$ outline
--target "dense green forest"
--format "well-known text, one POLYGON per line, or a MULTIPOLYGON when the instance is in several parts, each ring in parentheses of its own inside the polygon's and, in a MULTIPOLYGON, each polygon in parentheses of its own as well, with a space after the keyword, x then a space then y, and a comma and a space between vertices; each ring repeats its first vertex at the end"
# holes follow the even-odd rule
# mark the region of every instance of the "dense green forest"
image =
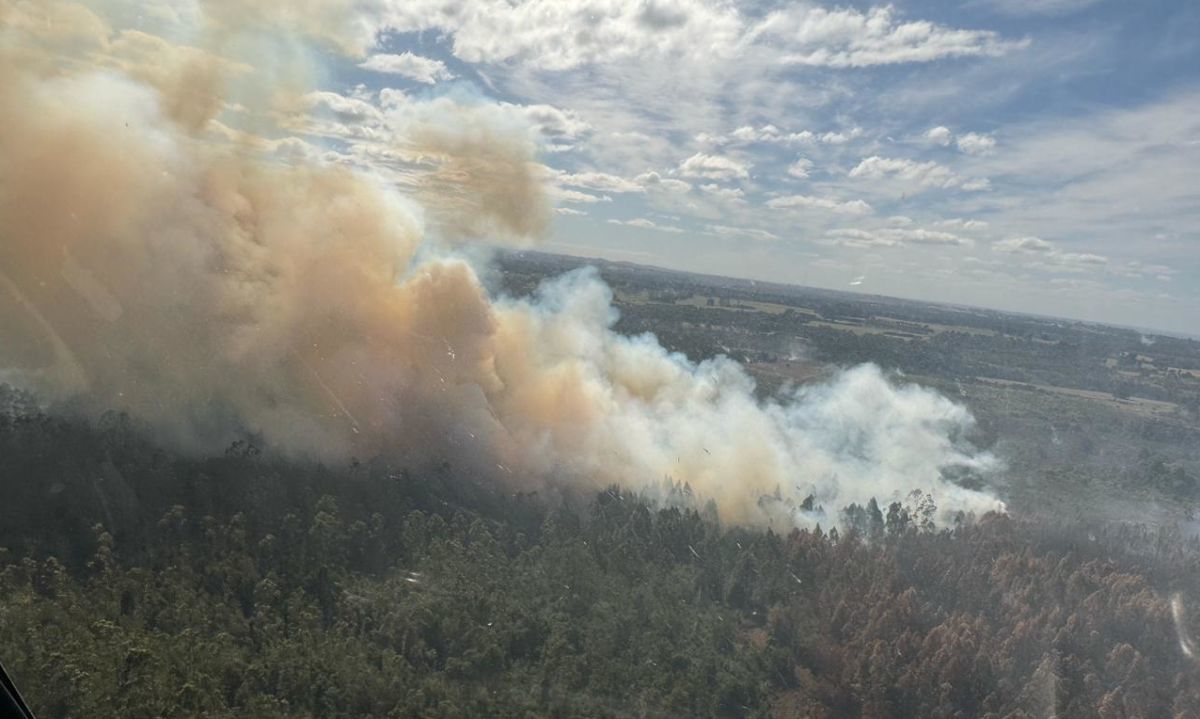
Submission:
POLYGON ((764 532, 721 526, 700 508, 654 506, 616 489, 554 503, 473 483, 448 465, 414 471, 380 460, 336 467, 282 460, 241 441, 219 457, 192 457, 166 450, 126 416, 110 414, 95 421, 41 413, 25 396, 5 389, 0 412, 0 636, 4 661, 40 717, 275 716, 433 716, 1120 717, 1200 716, 1200 670, 1183 651, 1170 600, 1178 595, 1183 626, 1189 600, 1200 598, 1200 546, 1171 529, 1033 525, 1000 515, 935 531, 900 508, 855 508, 847 531, 764 532))

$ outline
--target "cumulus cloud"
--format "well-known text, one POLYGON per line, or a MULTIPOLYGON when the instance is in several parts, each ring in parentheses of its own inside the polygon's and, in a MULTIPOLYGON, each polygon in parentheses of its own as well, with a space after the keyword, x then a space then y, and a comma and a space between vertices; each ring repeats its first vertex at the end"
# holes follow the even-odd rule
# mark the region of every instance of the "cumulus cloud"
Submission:
POLYGON ((303 103, 310 112, 319 112, 326 111, 341 121, 352 122, 377 121, 383 118, 382 112, 371 103, 358 98, 350 97, 331 91, 312 91, 302 96, 303 103))
POLYGON ((863 132, 861 128, 856 127, 846 131, 827 132, 820 135, 819 139, 822 143, 836 145, 844 144, 861 136, 863 132))
POLYGON ((543 137, 552 142, 560 143, 568 146, 591 133, 593 129, 591 125, 580 118, 575 112, 544 104, 522 105, 513 105, 502 102, 503 106, 514 108, 526 121, 536 128, 543 137))
POLYGON ((952 140, 952 133, 947 127, 941 126, 936 126, 928 130, 924 135, 927 140, 935 144, 943 146, 948 146, 952 140))
POLYGON ((731 157, 701 153, 696 153, 682 162, 679 167, 680 174, 686 177, 721 180, 745 179, 749 177, 749 169, 747 165, 731 157))
POLYGON ((957 138, 956 142, 959 149, 966 154, 975 155, 981 155, 988 154, 993 151, 996 145, 996 141, 992 136, 975 133, 968 133, 957 138))
POLYGON ((410 52, 406 52, 399 54, 373 54, 365 61, 358 65, 362 68, 383 73, 399 75, 413 81, 425 84, 434 84, 440 81, 452 79, 454 76, 441 61, 417 55, 410 52))
POLYGON ((921 162, 903 158, 887 158, 875 155, 865 158, 849 172, 849 177, 870 180, 894 179, 914 185, 918 188, 962 189, 968 191, 978 191, 988 189, 991 183, 985 178, 967 178, 956 173, 949 168, 934 161, 921 162))
POLYGON ((729 138, 723 135, 706 132, 702 132, 697 134, 694 138, 698 144, 706 146, 721 146, 729 143, 729 138))
POLYGON ((961 152, 971 155, 987 155, 994 151, 997 143, 993 136, 985 134, 972 132, 956 136, 948 127, 938 126, 930 129, 924 133, 923 137, 929 143, 945 147, 954 143, 961 152))
POLYGON ((673 193, 685 193, 692 191, 692 186, 690 183, 670 177, 663 177, 660 173, 653 171, 648 171, 635 177, 635 181, 643 186, 649 191, 659 191, 673 193))
POLYGON ((779 136, 779 129, 772 125, 767 125, 759 129, 749 126, 744 126, 737 129, 730 133, 731 138, 745 142, 754 142, 769 138, 774 138, 779 136))
POLYGON ((1048 255, 1056 251, 1055 246, 1050 242, 1034 236, 1014 237, 993 243, 993 249, 1001 252, 1048 255))
POLYGON ((810 171, 814 168, 814 164, 811 160, 801 157, 787 167, 787 174, 791 177, 799 179, 807 179, 810 175, 810 171))
POLYGON ((776 209, 807 209, 818 210, 840 214, 863 215, 871 213, 873 209, 868 203, 860 199, 845 201, 824 197, 800 195, 792 195, 773 198, 765 202, 768 207, 776 209))

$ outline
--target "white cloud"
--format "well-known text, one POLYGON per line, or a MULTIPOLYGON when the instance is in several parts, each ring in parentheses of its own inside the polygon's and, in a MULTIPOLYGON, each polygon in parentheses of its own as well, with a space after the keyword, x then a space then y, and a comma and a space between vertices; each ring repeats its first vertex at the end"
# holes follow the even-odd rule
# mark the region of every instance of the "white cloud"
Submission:
POLYGON ((856 248, 867 247, 888 247, 900 245, 898 241, 885 238, 877 233, 869 230, 849 228, 829 230, 827 237, 831 238, 833 244, 856 248))
POLYGON ((732 138, 746 142, 754 142, 763 137, 770 136, 767 132, 768 128, 772 133, 777 134, 778 130, 773 126, 766 126, 759 131, 750 126, 744 126, 734 130, 731 134, 732 138))
POLYGON ((907 243, 933 245, 974 246, 974 240, 947 232, 927 229, 887 229, 882 232, 892 233, 907 243))
POLYGON ((602 202, 611 202, 612 198, 606 195, 600 196, 555 186, 552 185, 547 187, 547 193, 553 198, 561 202, 590 204, 602 202))
POLYGON ((1061 253, 1055 256, 1061 261, 1074 264, 1090 266, 1102 266, 1109 264, 1109 259, 1105 256, 1089 253, 1061 253))
POLYGON ((1032 236, 1026 236, 1026 238, 1010 238, 991 243, 991 249, 1000 252, 1020 252, 1028 254, 1048 254, 1055 251, 1055 246, 1051 242, 1032 236))
POLYGON ((996 145, 996 141, 992 136, 974 133, 969 133, 957 138, 957 146, 962 152, 973 155, 979 155, 988 154, 993 151, 996 145))
POLYGON ((974 192, 985 191, 991 189, 991 184, 989 178, 964 178, 959 186, 963 191, 974 192))
POLYGON ((874 7, 865 14, 852 8, 827 9, 801 5, 770 13, 754 33, 782 41, 791 52, 782 58, 785 63, 839 68, 862 67, 910 62, 927 62, 944 58, 974 56, 998 56, 1027 45, 1027 41, 1007 42, 991 31, 955 29, 926 21, 899 22, 892 6, 874 7))
POLYGON ((371 56, 365 61, 360 63, 359 67, 378 72, 398 75, 417 82, 427 84, 434 84, 439 81, 452 79, 454 76, 441 61, 417 55, 410 52, 405 52, 400 54, 376 54, 371 56))
POLYGON ((767 201, 766 205, 771 208, 778 209, 816 209, 841 214, 864 215, 873 212, 872 207, 861 199, 842 201, 831 198, 800 195, 778 197, 767 201))
POLYGON ((748 167, 735 159, 725 156, 697 153, 683 161, 679 168, 680 174, 686 177, 720 180, 745 179, 749 176, 748 167))
POLYGON ((772 124, 756 127, 749 125, 741 126, 725 136, 708 133, 700 133, 695 138, 700 144, 719 147, 731 144, 744 144, 761 143, 785 145, 799 145, 817 143, 840 145, 862 136, 863 130, 857 126, 846 130, 830 131, 818 134, 809 130, 793 131, 785 131, 772 124))
POLYGON ((734 141, 745 143, 766 143, 791 145, 811 143, 819 138, 812 132, 807 130, 796 132, 786 132, 774 125, 768 124, 757 128, 748 125, 737 128, 727 137, 719 137, 707 136, 714 139, 716 144, 724 145, 734 141))
POLYGON ((728 201, 742 201, 744 197, 744 192, 739 188, 728 188, 713 183, 701 185, 698 189, 709 195, 728 201))
POLYGON ((537 130, 545 138, 553 143, 568 145, 592 132, 592 126, 580 119, 576 113, 545 104, 523 105, 516 105, 508 103, 501 103, 502 107, 512 108, 537 130))
POLYGON ((967 178, 957 174, 945 166, 933 161, 922 162, 901 158, 886 158, 878 156, 872 156, 864 159, 848 173, 850 177, 872 180, 891 178, 913 183, 920 187, 931 188, 957 188, 969 191, 987 190, 991 183, 985 178, 967 178))
POLYGON ((301 99, 309 111, 318 113, 325 111, 343 121, 356 122, 366 120, 376 120, 382 117, 380 110, 370 103, 361 99, 345 96, 335 92, 327 91, 315 91, 305 94, 301 99))
POLYGON ((701 132, 695 136, 695 140, 698 144, 706 146, 722 146, 729 143, 729 139, 721 135, 705 132, 701 132))
POLYGON ((819 138, 822 143, 838 145, 846 143, 862 135, 862 128, 855 127, 848 131, 830 132, 823 133, 819 138))
POLYGON ((1093 270, 1107 266, 1110 262, 1107 257, 1092 253, 1067 252, 1060 249, 1054 243, 1035 236, 1021 236, 1009 238, 992 243, 992 250, 999 252, 1025 258, 1035 266, 1050 271, 1083 272, 1093 270))
POLYGON ((505 0, 408 0, 394 5, 384 25, 402 32, 437 30, 452 38, 453 54, 469 63, 521 62, 538 69, 560 71, 590 64, 603 64, 624 58, 672 55, 699 58, 715 54, 725 56, 733 53, 744 30, 742 18, 732 6, 695 0, 650 0, 646 2, 626 2, 622 0, 528 0, 516 3, 505 0))
POLYGON ((937 126, 928 130, 924 135, 927 140, 935 144, 943 146, 948 146, 952 140, 952 133, 947 127, 941 126, 937 126))
POLYGON ((642 218, 634 218, 636 219, 624 220, 611 219, 607 221, 610 224, 619 225, 674 234, 684 233, 683 229, 677 227, 666 225, 660 225, 648 219, 642 218))
POLYGON ((412 101, 403 90, 384 87, 379 92, 379 105, 385 110, 394 109, 407 104, 412 101))
POLYGON ((787 168, 787 174, 793 178, 802 179, 807 179, 810 175, 810 171, 814 168, 814 163, 810 160, 801 156, 787 168))
POLYGON ((724 237, 744 237, 749 239, 774 241, 779 240, 778 236, 770 232, 760 229, 740 227, 733 227, 722 225, 709 225, 708 228, 713 234, 724 237))
POLYGON ((848 228, 831 230, 825 234, 838 244, 854 247, 866 247, 870 246, 891 247, 912 244, 942 246, 973 246, 973 240, 946 232, 916 228, 911 229, 893 227, 873 229, 848 228))
POLYGON ((437 31, 452 39, 453 54, 466 62, 479 63, 520 62, 537 69, 558 71, 630 58, 674 57, 702 61, 733 58, 752 47, 780 55, 780 62, 846 68, 971 56, 996 56, 1027 44, 1002 40, 995 32, 951 28, 926 21, 900 21, 891 6, 876 7, 865 13, 850 8, 824 9, 801 4, 770 13, 759 23, 741 14, 733 3, 698 0, 526 0, 520 3, 503 0, 409 0, 392 4, 384 19, 375 21, 375 31, 391 29, 401 32, 437 31))
POLYGON ((633 179, 648 190, 659 190, 667 192, 680 193, 685 193, 691 191, 692 185, 684 181, 668 177, 663 177, 657 172, 653 171, 649 171, 639 175, 633 179))
POLYGON ((972 219, 954 218, 949 218, 938 222, 938 226, 958 228, 966 230, 977 230, 981 231, 987 229, 989 225, 984 221, 972 219))
POLYGON ((1054 244, 1037 237, 1028 236, 1026 237, 1013 237, 993 243, 993 249, 1003 252, 1012 253, 1041 254, 1049 254, 1055 251, 1054 244))
POLYGON ((955 137, 954 133, 949 128, 942 126, 935 126, 924 133, 924 139, 930 143, 944 147, 949 146, 952 142, 956 144, 959 150, 969 155, 983 155, 990 154, 995 148, 997 143, 994 136, 973 132, 955 137))
POLYGON ((622 193, 640 193, 645 191, 644 187, 636 181, 632 181, 621 177, 605 173, 590 171, 586 171, 572 174, 564 173, 558 173, 555 179, 563 185, 605 192, 622 193))
POLYGON ((568 216, 588 216, 587 212, 568 207, 555 208, 555 212, 561 215, 568 216))

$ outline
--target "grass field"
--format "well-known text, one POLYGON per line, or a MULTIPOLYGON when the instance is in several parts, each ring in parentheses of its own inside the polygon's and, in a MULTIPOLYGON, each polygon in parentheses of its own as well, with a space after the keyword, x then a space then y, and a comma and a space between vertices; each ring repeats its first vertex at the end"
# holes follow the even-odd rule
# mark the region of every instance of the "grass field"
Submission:
POLYGON ((1063 396, 1082 398, 1105 403, 1126 411, 1130 411, 1145 415, 1170 415, 1176 413, 1179 409, 1178 405, 1168 402, 1136 397, 1121 399, 1106 392, 1025 383, 995 378, 977 377, 978 381, 1002 387, 1031 387, 1037 390, 1063 396))

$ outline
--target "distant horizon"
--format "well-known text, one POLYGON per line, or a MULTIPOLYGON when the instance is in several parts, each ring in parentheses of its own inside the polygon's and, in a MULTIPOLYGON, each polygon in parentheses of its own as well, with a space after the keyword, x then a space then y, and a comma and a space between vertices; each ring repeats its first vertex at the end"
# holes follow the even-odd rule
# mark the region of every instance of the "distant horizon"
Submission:
POLYGON ((570 258, 587 261, 599 261, 611 264, 622 264, 660 271, 742 281, 835 292, 860 297, 867 297, 914 302, 945 307, 987 311, 1078 324, 1088 324, 1176 339, 1200 342, 1200 334, 1192 334, 1179 330, 1131 325, 1108 321, 1060 315, 963 302, 868 292, 847 288, 784 281, 733 274, 724 274, 667 266, 627 259, 616 259, 595 255, 583 254, 566 251, 568 247, 556 246, 556 250, 545 249, 541 247, 515 248, 499 248, 504 251, 514 253, 530 252, 548 256, 570 258))

